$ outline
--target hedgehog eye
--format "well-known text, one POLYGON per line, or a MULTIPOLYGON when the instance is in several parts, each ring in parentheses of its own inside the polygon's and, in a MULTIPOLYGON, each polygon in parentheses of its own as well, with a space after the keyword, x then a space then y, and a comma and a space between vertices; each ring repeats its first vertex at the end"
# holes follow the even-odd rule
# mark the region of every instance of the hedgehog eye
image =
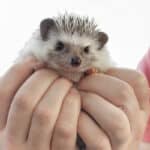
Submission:
POLYGON ((84 52, 88 54, 90 50, 90 48, 91 47, 87 46, 84 48, 84 52))
POLYGON ((64 43, 60 41, 59 40, 56 44, 55 50, 58 51, 62 51, 64 48, 64 43))

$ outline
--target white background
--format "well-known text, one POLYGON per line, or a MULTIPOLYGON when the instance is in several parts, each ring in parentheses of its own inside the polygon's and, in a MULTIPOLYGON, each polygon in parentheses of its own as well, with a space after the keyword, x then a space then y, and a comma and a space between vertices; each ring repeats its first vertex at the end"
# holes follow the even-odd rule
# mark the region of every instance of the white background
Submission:
POLYGON ((10 66, 17 55, 19 50, 23 47, 24 43, 27 41, 31 34, 38 26, 41 19, 53 16, 66 11, 89 16, 94 17, 101 28, 104 31, 109 35, 110 39, 108 45, 110 51, 114 59, 120 66, 132 68, 136 68, 137 65, 142 56, 145 54, 150 45, 150 0, 77 0, 73 1, 69 0, 31 0, 0 0, 0 74, 2 73, 10 66))

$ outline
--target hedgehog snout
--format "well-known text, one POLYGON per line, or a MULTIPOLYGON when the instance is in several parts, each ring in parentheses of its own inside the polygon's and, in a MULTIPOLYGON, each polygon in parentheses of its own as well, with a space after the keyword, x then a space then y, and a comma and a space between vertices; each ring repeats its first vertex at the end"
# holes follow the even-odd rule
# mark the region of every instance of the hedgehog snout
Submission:
POLYGON ((80 66, 81 62, 81 58, 78 56, 73 56, 70 61, 71 66, 76 67, 80 66))

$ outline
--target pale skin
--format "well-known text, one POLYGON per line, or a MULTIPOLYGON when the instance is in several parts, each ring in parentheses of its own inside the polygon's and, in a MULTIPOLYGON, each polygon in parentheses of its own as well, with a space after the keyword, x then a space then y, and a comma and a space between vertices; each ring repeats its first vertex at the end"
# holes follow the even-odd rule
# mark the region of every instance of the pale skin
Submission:
MULTIPOLYGON (((33 69, 36 68, 37 61, 31 58, 29 58, 12 66, 4 76, 0 78, 0 150, 44 150, 76 150, 76 133, 78 132, 87 146, 87 150, 136 150, 139 148, 143 134, 144 129, 148 118, 150 105, 149 102, 149 86, 144 76, 137 72, 132 70, 112 68, 105 74, 95 74, 87 77, 80 82, 77 88, 74 88, 72 83, 66 79, 58 76, 59 75, 51 70, 41 69, 33 73, 33 69), (81 113, 81 108, 85 111, 81 113)), ((150 146, 146 143, 141 150, 146 150, 150 146)))

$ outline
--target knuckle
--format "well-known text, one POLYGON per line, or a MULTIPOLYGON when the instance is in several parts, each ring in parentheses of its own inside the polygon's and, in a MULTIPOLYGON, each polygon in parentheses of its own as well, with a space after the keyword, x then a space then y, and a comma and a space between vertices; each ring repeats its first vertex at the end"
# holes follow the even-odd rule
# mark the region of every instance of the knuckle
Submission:
POLYGON ((119 133, 123 131, 125 131, 125 132, 129 131, 130 127, 129 128, 129 123, 127 119, 124 119, 120 117, 116 118, 118 119, 116 123, 115 122, 115 126, 116 128, 119 133))
POLYGON ((131 86, 127 83, 123 83, 119 88, 118 95, 120 99, 127 100, 130 98, 131 94, 133 94, 133 90, 131 86))
POLYGON ((64 86, 70 85, 68 86, 72 85, 71 81, 68 80, 62 77, 60 78, 56 81, 58 84, 66 85, 64 86))
POLYGON ((52 74, 57 75, 53 70, 50 70, 48 69, 43 68, 37 71, 37 73, 41 75, 45 74, 49 74, 47 75, 51 74, 50 75, 52 74))
POLYGON ((70 96, 70 101, 71 99, 75 100, 77 101, 75 102, 80 101, 81 98, 79 93, 75 88, 71 88, 71 90, 70 90, 68 95, 70 96))
POLYGON ((74 96, 77 96, 75 95, 79 96, 80 96, 80 95, 77 89, 73 88, 72 87, 69 93, 74 96))
POLYGON ((33 74, 38 75, 40 76, 48 73, 48 72, 45 68, 41 68, 43 69, 38 70, 33 74))
POLYGON ((20 94, 20 95, 16 97, 14 101, 15 101, 15 107, 20 110, 25 111, 30 109, 31 107, 31 103, 28 96, 25 94, 20 94))
POLYGON ((128 140, 131 136, 131 130, 129 121, 127 117, 124 112, 120 110, 121 111, 117 111, 119 112, 113 114, 112 118, 115 118, 113 119, 117 121, 112 121, 111 126, 109 128, 109 134, 112 140, 116 141, 121 144, 123 144, 128 141, 128 140))
POLYGON ((45 124, 50 123, 51 120, 53 116, 53 112, 45 108, 40 108, 40 107, 36 109, 34 113, 35 120, 39 123, 41 124, 45 124))
POLYGON ((119 132, 115 134, 115 141, 116 139, 117 143, 121 143, 119 144, 123 145, 126 143, 127 143, 131 136, 129 133, 125 132, 120 132, 119 130, 119 132))
POLYGON ((58 74, 52 70, 47 69, 43 68, 41 69, 36 71, 34 74, 37 76, 51 77, 56 78, 58 77, 58 74))
POLYGON ((129 137, 131 137, 131 134, 129 122, 125 119, 118 118, 117 122, 112 125, 112 128, 111 133, 112 139, 116 139, 114 140, 121 144, 123 144, 128 141, 129 137))
POLYGON ((74 132, 74 128, 70 125, 66 124, 68 125, 62 124, 60 125, 58 125, 56 129, 57 135, 62 138, 68 139, 72 137, 74 132))

